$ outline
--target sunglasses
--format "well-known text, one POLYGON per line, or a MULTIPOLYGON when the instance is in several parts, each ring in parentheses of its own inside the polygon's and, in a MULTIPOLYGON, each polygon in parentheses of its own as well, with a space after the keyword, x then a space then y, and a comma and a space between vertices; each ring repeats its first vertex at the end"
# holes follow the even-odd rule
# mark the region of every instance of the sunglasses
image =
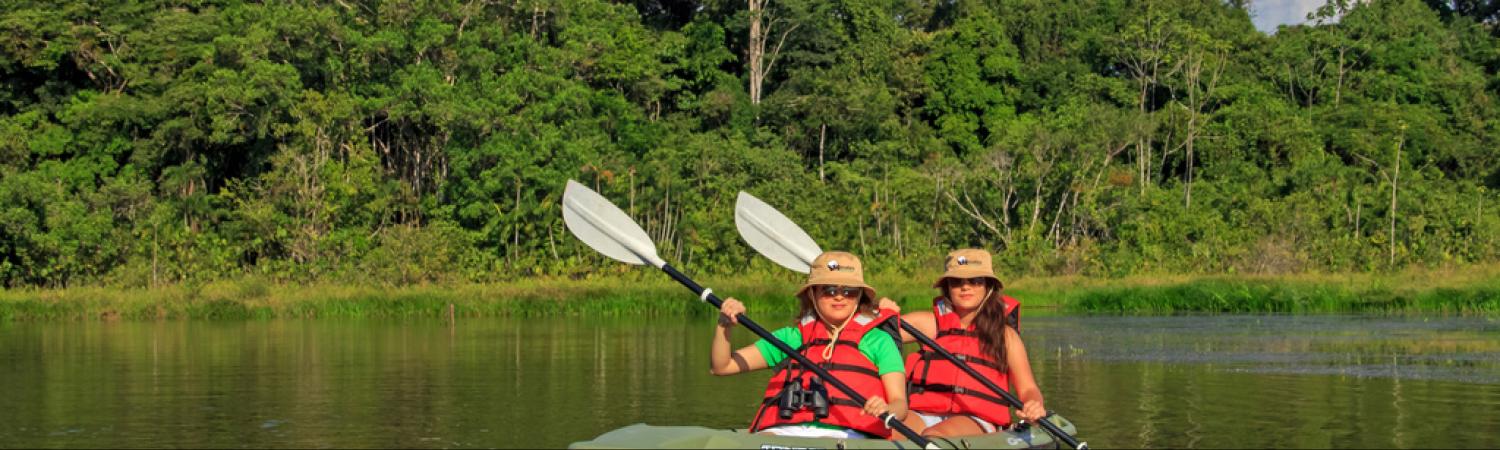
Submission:
POLYGON ((951 287, 961 287, 967 285, 982 286, 986 284, 987 278, 981 277, 976 277, 972 278, 949 278, 946 283, 951 287))
POLYGON ((818 293, 822 296, 829 297, 840 295, 846 298, 853 298, 859 295, 862 291, 860 287, 846 286, 823 285, 815 288, 818 293))

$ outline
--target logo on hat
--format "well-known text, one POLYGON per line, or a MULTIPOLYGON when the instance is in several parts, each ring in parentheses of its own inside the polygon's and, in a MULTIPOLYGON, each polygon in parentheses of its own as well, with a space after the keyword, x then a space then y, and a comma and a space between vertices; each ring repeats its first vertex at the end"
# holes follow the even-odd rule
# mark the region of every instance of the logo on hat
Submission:
POLYGON ((956 261, 958 265, 967 265, 968 263, 968 259, 964 256, 958 256, 956 261))
POLYGON ((827 264, 828 269, 831 271, 838 271, 840 267, 839 261, 835 260, 830 260, 827 264))

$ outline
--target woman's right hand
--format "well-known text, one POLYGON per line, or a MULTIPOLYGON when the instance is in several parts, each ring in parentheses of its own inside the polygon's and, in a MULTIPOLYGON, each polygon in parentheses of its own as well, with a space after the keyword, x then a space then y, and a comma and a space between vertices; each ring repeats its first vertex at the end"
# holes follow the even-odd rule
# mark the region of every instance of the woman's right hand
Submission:
POLYGON ((745 307, 743 303, 734 298, 730 297, 723 300, 720 307, 720 312, 719 321, 720 325, 727 326, 737 324, 737 316, 745 312, 745 307))

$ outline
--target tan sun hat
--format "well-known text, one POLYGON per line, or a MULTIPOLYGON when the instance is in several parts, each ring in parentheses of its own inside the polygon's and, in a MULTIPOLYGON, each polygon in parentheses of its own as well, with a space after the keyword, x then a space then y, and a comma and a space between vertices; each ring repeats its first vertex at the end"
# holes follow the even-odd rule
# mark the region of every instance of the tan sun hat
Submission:
POLYGON ((959 249, 949 253, 945 260, 945 273, 934 282, 933 287, 942 289, 946 278, 969 278, 984 277, 992 279, 1003 288, 1003 284, 994 273, 991 255, 987 251, 980 249, 959 249))
POLYGON ((856 286, 862 288, 866 296, 866 301, 874 302, 876 298, 876 291, 870 286, 864 282, 862 262, 856 256, 848 252, 836 251, 829 251, 821 254, 813 261, 807 281, 797 292, 797 297, 802 297, 808 289, 816 285, 856 286))

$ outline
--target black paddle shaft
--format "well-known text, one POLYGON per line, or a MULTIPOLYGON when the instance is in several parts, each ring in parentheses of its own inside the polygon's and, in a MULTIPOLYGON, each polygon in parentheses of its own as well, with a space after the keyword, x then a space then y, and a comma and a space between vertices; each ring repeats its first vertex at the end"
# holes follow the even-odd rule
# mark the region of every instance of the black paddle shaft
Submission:
MULTIPOLYGON (((864 405, 867 399, 850 387, 834 377, 823 368, 817 365, 741 313, 736 316, 737 321, 763 339, 774 345, 784 353, 798 361, 805 368, 811 370, 818 376, 849 396, 856 403, 864 405)), ((717 309, 722 306, 722 301, 710 291, 705 294, 706 289, 668 264, 664 264, 661 269, 677 281, 701 297, 717 309)), ((886 412, 880 416, 881 421, 911 440, 917 446, 925 448, 933 447, 930 441, 920 435, 886 412)))
MULTIPOLYGON (((935 351, 940 355, 953 363, 963 371, 997 394, 1014 408, 1020 409, 1024 407, 1023 403, 1011 393, 980 374, 968 364, 939 345, 908 322, 902 320, 900 324, 905 331, 926 347, 935 351)), ((1044 418, 1037 421, 1043 428, 1070 448, 1079 449, 1087 448, 1050 421, 1044 418)))

